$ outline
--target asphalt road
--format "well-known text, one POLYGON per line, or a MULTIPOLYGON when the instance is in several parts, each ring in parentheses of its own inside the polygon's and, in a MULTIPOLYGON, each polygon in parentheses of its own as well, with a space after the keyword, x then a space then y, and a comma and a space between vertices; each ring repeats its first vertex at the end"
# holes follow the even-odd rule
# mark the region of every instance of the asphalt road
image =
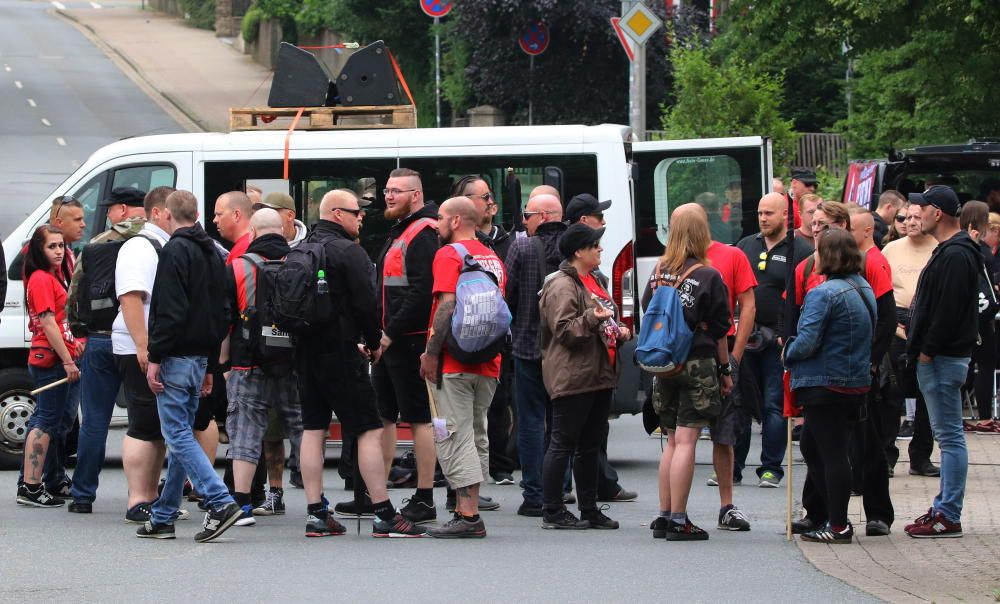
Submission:
MULTIPOLYGON (((53 14, 56 3, 19 0, 0 0, 0 172, 0 237, 4 237, 62 181, 86 160, 95 149, 121 138, 145 134, 178 132, 182 129, 71 24, 53 14)), ((65 0, 63 6, 105 10, 114 4, 65 0)))

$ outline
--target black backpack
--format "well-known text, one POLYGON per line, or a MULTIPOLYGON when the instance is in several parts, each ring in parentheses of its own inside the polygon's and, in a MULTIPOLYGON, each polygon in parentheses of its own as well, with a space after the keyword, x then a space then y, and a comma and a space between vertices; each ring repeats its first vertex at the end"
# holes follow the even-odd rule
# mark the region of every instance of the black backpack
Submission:
POLYGON ((325 239, 316 240, 306 239, 291 250, 279 267, 274 271, 272 285, 266 305, 269 319, 280 331, 291 333, 302 333, 322 324, 330 322, 334 316, 332 299, 325 273, 326 262, 325 247, 325 239))
POLYGON ((254 364, 271 364, 290 361, 292 353, 292 346, 289 334, 276 326, 270 310, 275 286, 276 277, 284 264, 284 260, 268 260, 257 254, 249 253, 241 256, 232 263, 236 285, 236 291, 241 333, 254 364))
MULTIPOLYGON (((113 323, 119 311, 120 304, 115 289, 115 274, 118 255, 123 246, 128 239, 88 244, 83 250, 81 257, 83 261, 80 280, 77 289, 77 315, 81 323, 85 325, 88 331, 111 331, 113 323)), ((162 247, 158 240, 141 235, 136 235, 147 239, 159 255, 162 247)))

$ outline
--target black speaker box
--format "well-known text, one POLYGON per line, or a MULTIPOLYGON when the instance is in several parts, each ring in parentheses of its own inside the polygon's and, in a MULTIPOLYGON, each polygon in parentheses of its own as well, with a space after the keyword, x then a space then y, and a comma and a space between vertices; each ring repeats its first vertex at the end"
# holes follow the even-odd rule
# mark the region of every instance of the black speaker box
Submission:
POLYGON ((336 81, 336 85, 339 92, 339 104, 346 106, 372 106, 399 105, 405 102, 400 98, 399 85, 389 57, 388 50, 383 41, 379 40, 357 51, 349 57, 336 81))
POLYGON ((267 106, 276 108, 332 106, 336 104, 337 88, 334 77, 323 63, 313 54, 283 41, 280 46, 267 106))

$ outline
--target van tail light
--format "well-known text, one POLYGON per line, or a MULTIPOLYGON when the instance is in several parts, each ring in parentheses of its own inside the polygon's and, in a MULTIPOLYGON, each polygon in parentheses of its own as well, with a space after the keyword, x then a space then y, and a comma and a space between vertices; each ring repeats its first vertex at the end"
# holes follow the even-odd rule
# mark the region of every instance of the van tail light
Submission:
POLYGON ((615 259, 612 268, 612 299, 621 311, 621 322, 631 330, 634 330, 634 285, 633 281, 634 265, 633 242, 628 242, 615 259))

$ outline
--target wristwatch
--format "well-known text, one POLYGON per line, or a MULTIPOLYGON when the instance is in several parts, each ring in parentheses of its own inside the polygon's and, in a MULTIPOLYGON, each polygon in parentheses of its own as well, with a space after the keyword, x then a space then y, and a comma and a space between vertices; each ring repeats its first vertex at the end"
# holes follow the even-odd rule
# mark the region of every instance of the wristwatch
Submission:
POLYGON ((731 365, 727 363, 728 364, 719 364, 717 367, 718 371, 721 376, 732 376, 732 369, 731 365))

